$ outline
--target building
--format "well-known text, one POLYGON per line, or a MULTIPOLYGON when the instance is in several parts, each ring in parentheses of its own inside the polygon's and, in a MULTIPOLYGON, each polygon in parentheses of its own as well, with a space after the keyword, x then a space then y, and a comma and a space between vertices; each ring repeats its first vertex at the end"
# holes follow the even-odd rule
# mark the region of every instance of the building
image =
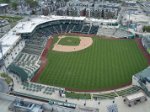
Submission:
POLYGON ((26 101, 25 101, 21 99, 16 99, 10 104, 9 109, 10 111, 17 112, 43 112, 42 106, 41 105, 26 101))
POLYGON ((9 5, 5 3, 1 3, 0 6, 0 14, 4 14, 7 13, 8 9, 8 7, 9 5))
MULTIPOLYGON (((57 11, 55 11, 60 9, 58 8, 65 7, 66 6, 66 2, 62 1, 57 1, 53 0, 45 1, 41 0, 43 1, 39 1, 39 5, 40 5, 42 10, 42 14, 46 15, 54 13, 57 14, 57 11)), ((58 14, 59 14, 59 13, 58 12, 58 14)))
POLYGON ((146 95, 142 92, 137 92, 139 93, 130 94, 132 95, 125 96, 124 101, 124 103, 128 105, 130 107, 137 104, 137 103, 141 103, 145 101, 147 101, 146 95))
POLYGON ((56 12, 58 13, 55 13, 62 16, 63 14, 69 16, 78 16, 91 17, 101 19, 101 18, 106 19, 112 19, 117 18, 119 13, 121 9, 121 4, 115 3, 95 1, 70 1, 65 5, 67 6, 59 8, 56 12), (60 13, 61 12, 63 13, 60 13))
POLYGON ((150 2, 148 1, 144 2, 138 2, 141 8, 145 13, 147 16, 150 16, 150 2))

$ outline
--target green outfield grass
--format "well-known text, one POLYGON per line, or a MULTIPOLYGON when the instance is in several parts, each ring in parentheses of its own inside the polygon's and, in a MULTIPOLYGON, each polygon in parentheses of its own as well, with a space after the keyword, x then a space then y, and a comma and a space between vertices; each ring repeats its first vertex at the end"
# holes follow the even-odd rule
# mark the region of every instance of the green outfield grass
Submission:
MULTIPOLYGON (((97 37, 93 38, 93 45, 86 49, 78 52, 64 53, 50 50, 47 57, 48 59, 48 63, 45 69, 41 75, 38 80, 38 82, 45 84, 63 87, 76 89, 83 90, 95 90, 106 89, 120 86, 121 85, 131 82, 132 78, 132 75, 142 70, 148 66, 147 60, 145 58, 142 53, 138 48, 137 43, 133 40, 113 40, 97 38, 95 38, 97 37)), ((55 36, 54 40, 54 44, 58 40, 55 36)))
POLYGON ((61 39, 58 44, 63 45, 74 46, 78 46, 80 43, 80 38, 76 36, 66 36, 66 37, 61 39))

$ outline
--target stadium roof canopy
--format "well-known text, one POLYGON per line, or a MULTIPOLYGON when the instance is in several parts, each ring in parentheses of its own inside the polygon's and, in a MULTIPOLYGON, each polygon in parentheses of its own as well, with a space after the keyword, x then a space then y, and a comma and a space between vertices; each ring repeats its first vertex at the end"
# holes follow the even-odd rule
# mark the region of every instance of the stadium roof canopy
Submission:
POLYGON ((138 99, 142 97, 145 97, 145 94, 143 92, 140 92, 126 96, 126 99, 130 101, 136 101, 134 100, 138 99))
POLYGON ((0 7, 4 7, 9 5, 6 3, 2 3, 1 2, 0 7))
MULTIPOLYGON (((119 20, 113 19, 108 20, 100 19, 89 18, 83 17, 79 17, 57 16, 52 15, 50 16, 40 16, 33 18, 31 18, 25 21, 21 21, 13 28, 0 39, 0 40, 2 44, 2 46, 4 45, 8 45, 2 48, 3 54, 4 55, 8 53, 11 49, 21 38, 20 34, 23 33, 31 33, 36 27, 37 26, 43 23, 56 20, 66 20, 64 19, 73 20, 84 20, 88 22, 89 21, 93 22, 97 22, 102 23, 100 22, 107 23, 115 23, 119 20)), ((0 54, 0 59, 2 58, 2 54, 0 54)))

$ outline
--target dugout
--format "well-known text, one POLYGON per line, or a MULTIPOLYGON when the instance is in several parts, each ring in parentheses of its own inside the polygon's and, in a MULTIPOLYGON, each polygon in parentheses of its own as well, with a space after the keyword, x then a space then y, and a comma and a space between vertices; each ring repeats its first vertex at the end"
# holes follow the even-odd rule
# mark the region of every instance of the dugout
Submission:
POLYGON ((128 105, 130 107, 139 103, 143 103, 141 102, 147 101, 146 95, 142 92, 140 90, 140 92, 126 96, 125 95, 124 102, 124 103, 128 105))

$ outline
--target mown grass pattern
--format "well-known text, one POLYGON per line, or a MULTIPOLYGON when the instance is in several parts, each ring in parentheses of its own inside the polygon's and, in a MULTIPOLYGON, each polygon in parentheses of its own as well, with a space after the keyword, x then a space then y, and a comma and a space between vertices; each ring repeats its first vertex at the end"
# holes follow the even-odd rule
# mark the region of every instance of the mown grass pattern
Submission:
POLYGON ((58 45, 59 44, 61 45, 74 46, 78 46, 80 43, 80 38, 75 36, 67 36, 63 38, 59 41, 58 45))
MULTIPOLYGON (((117 40, 103 39, 94 37, 93 40, 93 45, 88 48, 87 49, 76 52, 64 53, 50 50, 48 54, 48 63, 45 69, 41 75, 38 80, 38 82, 46 84, 51 85, 69 88, 83 90, 96 90, 112 88, 121 85, 131 82, 132 78, 132 75, 142 70, 148 66, 148 64, 145 58, 139 49, 135 41, 136 40, 117 40)), ((58 38, 54 37, 54 43, 56 42, 58 38)))

